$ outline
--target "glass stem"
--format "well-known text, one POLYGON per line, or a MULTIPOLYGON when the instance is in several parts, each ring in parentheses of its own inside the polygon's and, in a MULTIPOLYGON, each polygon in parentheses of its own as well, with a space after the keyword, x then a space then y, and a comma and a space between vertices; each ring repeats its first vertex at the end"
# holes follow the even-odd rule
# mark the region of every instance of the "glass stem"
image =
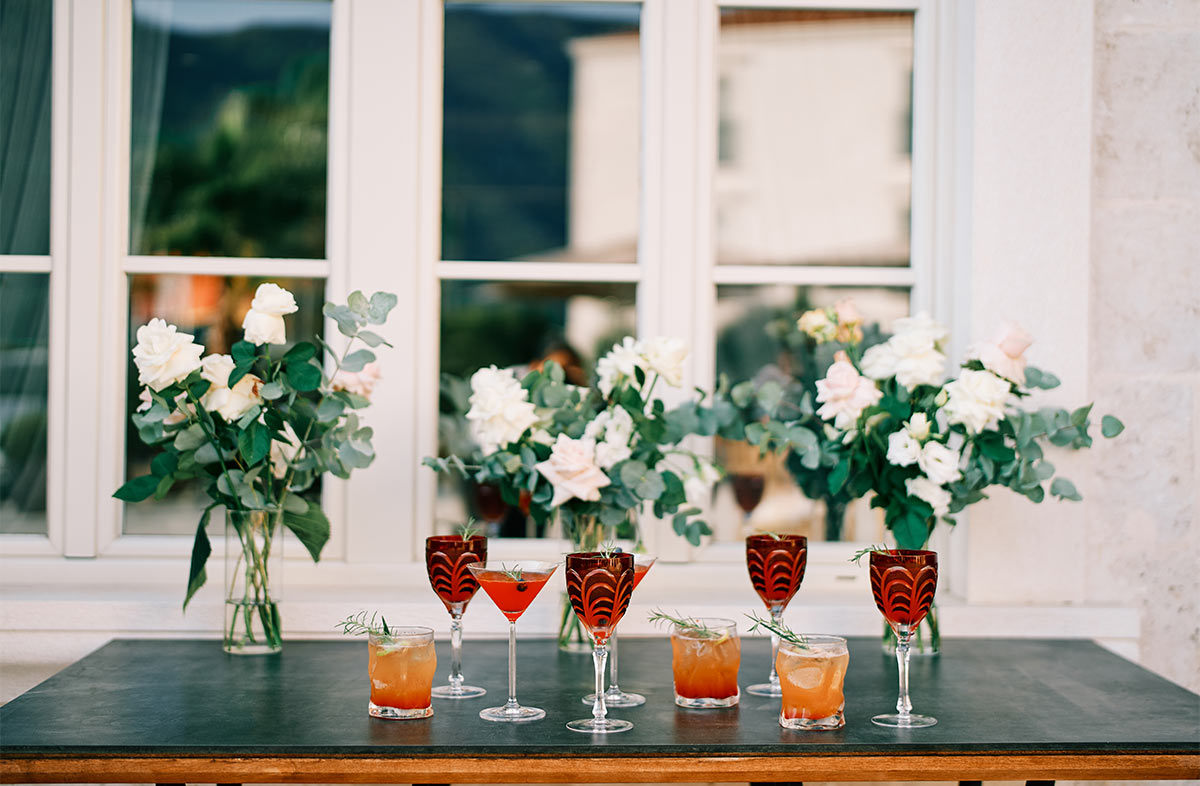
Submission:
POLYGON ((519 707, 516 698, 516 671, 515 667, 516 645, 516 622, 510 620, 509 641, 508 693, 509 697, 504 709, 509 712, 516 711, 519 707))
POLYGON ((593 657, 595 669, 595 698, 592 713, 598 723, 603 724, 606 720, 607 713, 604 694, 604 677, 608 653, 607 641, 603 643, 597 643, 593 651, 593 657))
MULTIPOLYGON (((773 687, 779 687, 779 680, 776 669, 776 664, 780 640, 778 635, 773 632, 771 634, 772 649, 771 664, 769 679, 769 684, 773 687)), ((776 627, 781 627, 783 624, 783 607, 772 607, 770 610, 772 620, 776 627)))
POLYGON ((608 646, 610 653, 610 691, 615 694, 619 693, 618 680, 618 659, 617 636, 615 629, 610 636, 608 642, 608 646))
POLYGON ((901 720, 906 718, 911 714, 912 705, 909 694, 909 670, 911 629, 907 625, 898 627, 896 654, 898 666, 899 695, 896 707, 901 720))
POLYGON ((456 691, 460 690, 463 682, 461 659, 462 635, 462 614, 451 614, 451 669, 449 679, 451 687, 456 691))

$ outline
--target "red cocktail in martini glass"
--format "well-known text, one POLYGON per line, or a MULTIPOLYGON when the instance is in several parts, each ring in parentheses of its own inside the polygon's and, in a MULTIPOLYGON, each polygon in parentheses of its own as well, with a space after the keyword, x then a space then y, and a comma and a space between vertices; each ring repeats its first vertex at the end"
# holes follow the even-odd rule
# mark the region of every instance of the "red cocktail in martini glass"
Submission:
POLYGON ((448 685, 433 688, 432 695, 439 698, 458 699, 477 697, 486 694, 485 688, 464 685, 461 667, 462 617, 468 604, 480 586, 468 569, 467 565, 487 561, 487 538, 481 535, 446 535, 427 537, 426 542, 426 565, 431 586, 444 604, 452 618, 451 629, 452 658, 448 685))
POLYGON ((938 575, 937 553, 930 551, 897 549, 884 551, 873 551, 870 555, 870 579, 876 605, 896 634, 899 689, 896 713, 873 716, 872 722, 878 725, 897 728, 917 728, 935 725, 938 721, 931 716, 911 714, 912 704, 909 696, 908 677, 910 649, 909 644, 913 632, 927 614, 935 595, 938 575))
MULTIPOLYGON (((794 535, 761 534, 748 536, 746 540, 747 565, 753 587, 765 604, 776 626, 782 626, 784 610, 799 588, 805 573, 807 554, 807 537, 794 535)), ((768 682, 750 685, 746 688, 747 693, 760 696, 779 697, 783 695, 776 670, 776 663, 780 638, 772 632, 772 661, 768 682)))
POLYGON ((516 679, 515 664, 516 642, 516 622, 545 585, 557 567, 556 563, 532 561, 488 562, 469 564, 467 568, 510 623, 509 638, 509 698, 505 705, 480 711, 480 717, 486 720, 498 722, 526 722, 540 719, 545 716, 545 711, 539 708, 521 706, 516 699, 516 679))
MULTIPOLYGON (((615 629, 609 639, 610 663, 610 685, 606 691, 605 698, 606 707, 616 707, 621 708, 639 706, 645 703, 646 699, 643 695, 636 693, 627 693, 621 690, 618 685, 618 658, 617 635, 615 629)), ((634 554, 634 591, 636 589, 655 562, 657 558, 653 556, 642 554, 634 554)), ((590 693, 583 698, 583 703, 591 705, 595 700, 595 693, 590 693)))
POLYGON ((595 671, 595 687, 592 718, 573 721, 567 724, 568 729, 588 733, 613 733, 631 729, 633 724, 627 721, 607 718, 604 685, 604 674, 608 653, 608 642, 616 626, 627 610, 634 586, 634 558, 632 554, 619 552, 585 552, 568 555, 566 561, 566 580, 568 596, 575 612, 580 621, 593 637, 595 645, 593 656, 595 671))

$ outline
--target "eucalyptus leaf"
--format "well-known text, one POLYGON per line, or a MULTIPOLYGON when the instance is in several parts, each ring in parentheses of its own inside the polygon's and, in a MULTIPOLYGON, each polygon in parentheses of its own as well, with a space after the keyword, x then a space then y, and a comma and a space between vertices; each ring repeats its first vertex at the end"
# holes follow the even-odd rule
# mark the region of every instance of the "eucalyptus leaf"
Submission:
POLYGON ((276 381, 272 381, 262 386, 260 393, 263 399, 270 401, 276 400, 282 396, 284 391, 282 385, 276 381))
POLYGON ((365 330, 358 331, 358 338, 364 342, 368 347, 376 347, 380 345, 391 347, 392 345, 381 336, 371 331, 365 330))
POLYGON ((176 434, 173 445, 179 452, 193 450, 206 443, 207 437, 203 429, 199 424, 193 423, 185 429, 176 434))
POLYGON ((1104 415, 1101 421, 1101 431, 1103 436, 1107 438, 1113 438, 1121 434, 1125 427, 1121 420, 1114 416, 1110 415, 1104 415))
POLYGON ((368 319, 371 324, 380 325, 386 322, 388 313, 397 305, 398 299, 396 295, 388 292, 376 292, 371 296, 368 315, 368 319))
POLYGON ((345 371, 353 373, 361 371, 366 365, 376 359, 375 354, 369 350, 365 349, 361 349, 347 355, 340 363, 340 368, 345 371))
POLYGON ((333 422, 341 415, 345 408, 345 402, 339 398, 331 396, 323 399, 317 407, 317 421, 324 423, 333 422))
POLYGON ((1072 481, 1062 477, 1057 477, 1052 483, 1050 489, 1051 494, 1062 499, 1074 501, 1078 501, 1082 500, 1082 496, 1078 492, 1072 481))

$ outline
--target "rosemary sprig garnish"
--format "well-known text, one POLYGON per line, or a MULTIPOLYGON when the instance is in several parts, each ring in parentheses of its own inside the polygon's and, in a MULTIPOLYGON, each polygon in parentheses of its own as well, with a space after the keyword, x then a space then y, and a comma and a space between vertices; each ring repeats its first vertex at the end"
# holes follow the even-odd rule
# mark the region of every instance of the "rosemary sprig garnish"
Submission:
POLYGON ((693 634, 700 638, 719 638, 726 635, 723 631, 714 630, 696 618, 688 616, 681 616, 677 610, 675 617, 660 610, 656 609, 648 615, 647 620, 655 624, 668 623, 693 634))
POLYGON ((611 541, 607 541, 599 546, 598 550, 601 555, 606 558, 610 558, 616 554, 622 552, 621 548, 611 541))
POLYGON ((372 612, 368 620, 366 611, 361 611, 357 614, 350 616, 333 627, 341 627, 344 635, 360 635, 364 633, 379 636, 391 636, 390 629, 386 622, 386 618, 376 612, 372 612))
POLYGON ((523 577, 523 570, 519 566, 511 569, 507 568, 502 562, 501 564, 500 572, 502 572, 505 576, 514 581, 521 581, 523 577))
POLYGON ((878 552, 882 553, 889 551, 884 545, 871 545, 856 552, 848 561, 858 565, 863 557, 871 553, 878 552))
POLYGON ((749 628, 749 632, 755 632, 761 628, 766 630, 793 645, 805 649, 810 649, 807 641, 803 635, 795 633, 784 623, 776 623, 772 620, 761 618, 755 613, 744 615, 755 623, 749 628))
POLYGON ((469 517, 467 522, 459 526, 457 534, 465 541, 479 534, 483 530, 478 526, 475 517, 469 517))

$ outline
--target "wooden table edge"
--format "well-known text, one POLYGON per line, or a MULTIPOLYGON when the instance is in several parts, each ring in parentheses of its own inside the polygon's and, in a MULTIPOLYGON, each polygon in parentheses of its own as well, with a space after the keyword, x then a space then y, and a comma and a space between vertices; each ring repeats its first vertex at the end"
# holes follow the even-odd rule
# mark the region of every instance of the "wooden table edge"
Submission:
POLYGON ((977 754, 846 754, 735 756, 537 756, 523 755, 478 757, 288 756, 154 756, 6 755, 0 762, 0 783, 201 782, 226 783, 396 783, 517 783, 533 781, 549 783, 628 782, 662 783, 695 781, 726 782, 941 780, 1017 780, 1200 779, 1200 754, 1120 752, 1103 754, 1060 752, 1010 754, 994 752, 977 754))

